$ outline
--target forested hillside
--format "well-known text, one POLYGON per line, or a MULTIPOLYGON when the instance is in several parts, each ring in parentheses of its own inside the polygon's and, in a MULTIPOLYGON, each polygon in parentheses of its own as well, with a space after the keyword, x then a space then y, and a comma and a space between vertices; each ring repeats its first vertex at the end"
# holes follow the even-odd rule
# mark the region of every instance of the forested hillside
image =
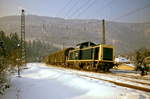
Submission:
POLYGON ((38 62, 36 61, 40 62, 43 58, 43 57, 48 55, 48 54, 58 50, 58 48, 54 47, 54 46, 44 42, 40 40, 35 40, 26 42, 27 43, 26 46, 27 50, 26 48, 27 55, 26 58, 27 56, 27 61, 30 62, 38 62))
MULTIPOLYGON (((101 43, 102 33, 102 24, 101 20, 80 19, 66 19, 60 18, 48 17, 32 15, 27 15, 26 18, 26 40, 30 41, 37 40, 37 39, 43 41, 52 45, 56 47, 61 48, 64 44, 64 48, 65 47, 75 46, 78 43, 85 41, 90 41, 98 43, 101 43)), ((123 54, 131 52, 142 47, 149 47, 146 45, 150 45, 150 22, 144 23, 131 23, 115 22, 111 22, 106 20, 106 40, 107 44, 112 44, 115 46, 117 55, 118 54, 123 54)), ((15 32, 20 33, 20 17, 18 16, 6 16, 8 17, 4 17, 0 18, 0 29, 2 29, 7 33, 15 32)))

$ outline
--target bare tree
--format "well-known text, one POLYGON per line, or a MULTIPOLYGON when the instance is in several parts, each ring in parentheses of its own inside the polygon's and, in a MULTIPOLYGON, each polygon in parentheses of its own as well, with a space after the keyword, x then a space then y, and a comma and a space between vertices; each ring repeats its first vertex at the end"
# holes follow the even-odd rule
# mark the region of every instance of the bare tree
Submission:
POLYGON ((145 48, 140 48, 142 49, 137 50, 135 54, 135 62, 137 66, 137 70, 141 70, 143 73, 146 69, 147 71, 147 65, 146 65, 149 58, 147 57, 150 57, 150 50, 149 50, 145 48), (146 60, 147 60, 147 61, 146 62, 146 60))

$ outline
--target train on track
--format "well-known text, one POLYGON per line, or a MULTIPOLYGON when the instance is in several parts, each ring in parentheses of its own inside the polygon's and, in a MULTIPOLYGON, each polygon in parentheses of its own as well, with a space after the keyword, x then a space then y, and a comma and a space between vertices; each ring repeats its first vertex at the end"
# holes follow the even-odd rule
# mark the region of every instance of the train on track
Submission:
POLYGON ((89 42, 84 42, 76 45, 76 48, 66 48, 62 50, 55 52, 46 56, 44 60, 46 64, 49 64, 57 66, 62 66, 68 68, 73 68, 86 70, 93 71, 104 71, 106 72, 114 66, 114 47, 110 45, 102 44, 97 45, 93 43, 88 41, 89 42))

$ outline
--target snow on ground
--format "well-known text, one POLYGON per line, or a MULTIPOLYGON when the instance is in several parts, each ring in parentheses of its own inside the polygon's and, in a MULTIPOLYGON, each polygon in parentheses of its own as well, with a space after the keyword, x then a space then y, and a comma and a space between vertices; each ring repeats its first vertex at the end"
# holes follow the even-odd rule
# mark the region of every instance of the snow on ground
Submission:
POLYGON ((136 67, 135 64, 125 64, 132 67, 136 67))
MULTIPOLYGON (((140 79, 136 79, 128 77, 118 76, 120 73, 122 71, 120 71, 117 76, 117 73, 116 76, 111 74, 97 73, 87 72, 73 71, 71 71, 77 73, 81 75, 85 75, 91 77, 100 78, 101 79, 113 81, 120 82, 132 85, 135 85, 136 84, 136 86, 141 86, 142 87, 149 88, 150 90, 150 86, 149 87, 150 84, 150 80, 145 80, 138 78, 140 79), (137 83, 132 83, 134 82, 133 81, 143 82, 149 84, 149 85, 145 85, 137 83)), ((135 74, 133 71, 133 73, 129 72, 131 73, 126 74, 128 73, 121 73, 125 75, 125 76, 130 75, 131 76, 132 74, 133 77, 137 75, 139 75, 141 77, 139 74, 135 74)), ((146 75, 148 79, 149 77, 150 79, 150 75, 146 75)))
POLYGON ((71 70, 67 70, 53 67, 47 67, 46 65, 39 63, 30 63, 27 65, 29 69, 24 70, 21 75, 22 75, 21 79, 15 76, 12 77, 12 83, 11 88, 8 89, 5 95, 1 96, 0 95, 0 99, 150 99, 150 95, 149 93, 136 90, 118 86, 115 85, 107 82, 81 76, 71 70))
POLYGON ((126 57, 117 57, 119 58, 115 58, 115 62, 120 62, 125 63, 126 62, 130 62, 130 60, 125 58, 126 57))

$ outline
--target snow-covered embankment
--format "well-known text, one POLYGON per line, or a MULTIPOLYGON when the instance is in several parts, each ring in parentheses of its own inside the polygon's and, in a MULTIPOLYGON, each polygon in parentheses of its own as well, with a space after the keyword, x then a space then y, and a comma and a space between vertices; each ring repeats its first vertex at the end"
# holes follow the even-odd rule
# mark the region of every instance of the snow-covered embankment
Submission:
POLYGON ((150 94, 144 92, 117 86, 113 84, 107 82, 94 79, 83 77, 74 73, 72 73, 68 70, 60 69, 52 67, 47 67, 46 65, 38 63, 31 63, 27 65, 29 69, 24 70, 22 73, 22 77, 21 78, 15 77, 17 76, 12 77, 12 85, 10 89, 8 90, 4 96, 0 96, 0 99, 120 99, 124 98, 131 99, 139 99, 137 98, 144 99, 148 99, 150 98, 150 94))

